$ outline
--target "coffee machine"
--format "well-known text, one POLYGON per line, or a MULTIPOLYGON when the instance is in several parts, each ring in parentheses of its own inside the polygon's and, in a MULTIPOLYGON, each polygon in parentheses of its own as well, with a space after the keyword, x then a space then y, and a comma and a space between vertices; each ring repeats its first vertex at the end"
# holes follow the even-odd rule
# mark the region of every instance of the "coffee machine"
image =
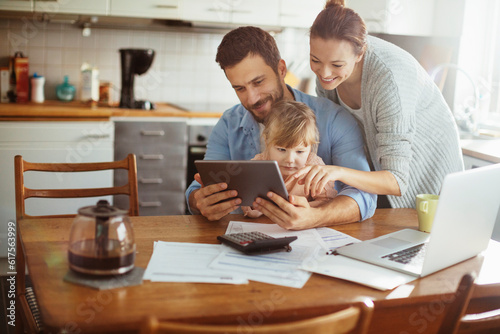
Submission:
POLYGON ((146 72, 150 67, 153 61, 155 55, 155 51, 151 49, 120 49, 122 77, 122 82, 121 95, 119 107, 121 108, 138 109, 154 109, 155 107, 153 103, 149 101, 136 101, 134 97, 134 79, 136 74, 140 75, 146 72))

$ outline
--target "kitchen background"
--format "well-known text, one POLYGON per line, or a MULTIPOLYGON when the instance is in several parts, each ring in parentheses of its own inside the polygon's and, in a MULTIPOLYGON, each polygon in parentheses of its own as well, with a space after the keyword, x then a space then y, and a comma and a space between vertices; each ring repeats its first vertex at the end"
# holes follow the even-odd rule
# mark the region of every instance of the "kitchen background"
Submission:
MULTIPOLYGON (((65 6, 74 4, 83 7, 82 11, 98 11, 97 7, 89 9, 79 1, 58 1, 50 8, 50 2, 36 1, 34 13, 12 12, 0 16, 0 66, 8 67, 8 58, 19 50, 29 57, 29 73, 31 77, 35 73, 45 76, 45 99, 56 100, 55 88, 67 74, 71 83, 78 89, 82 62, 86 62, 99 68, 99 80, 111 82, 114 99, 118 99, 121 86, 119 48, 151 48, 157 52, 152 66, 145 74, 136 78, 136 98, 176 104, 191 110, 222 111, 236 103, 237 99, 222 71, 215 62, 216 49, 225 33, 238 24, 221 22, 205 24, 194 21, 194 28, 184 28, 186 22, 158 20, 156 25, 143 18, 149 14, 127 12, 122 16, 128 2, 111 1, 109 9, 102 9, 113 14, 114 5, 124 7, 116 16, 64 15, 65 6), (42 6, 40 10, 36 11, 36 6, 42 6)), ((369 32, 395 43, 408 50, 430 70, 440 62, 457 62, 465 0, 458 2, 449 0, 401 0, 381 1, 351 0, 346 2, 365 19, 369 32)), ((304 82, 313 77, 308 65, 308 27, 324 4, 324 0, 315 0, 304 7, 304 2, 297 0, 272 1, 266 5, 279 4, 281 23, 262 25, 277 32, 275 36, 283 58, 287 61, 289 69, 304 82), (283 15, 301 15, 287 23, 283 23, 283 15)), ((194 11, 210 10, 222 18, 223 9, 230 5, 236 8, 247 6, 248 14, 240 24, 258 24, 265 16, 259 6, 264 6, 265 1, 224 0, 192 1, 164 1, 184 4, 185 18, 196 20, 202 15, 194 11)), ((26 6, 27 1, 0 0, 0 15, 3 6, 26 6)), ((452 105, 454 89, 450 89, 447 98, 452 105)), ((312 85, 306 86, 306 91, 314 93, 314 79, 312 85)))
MULTIPOLYGON (((44 23, 38 28, 35 24, 24 19, 5 19, 0 21, 0 66, 8 66, 8 57, 19 51, 29 58, 29 71, 31 76, 35 73, 45 76, 45 99, 56 100, 56 86, 62 83, 65 75, 69 75, 69 82, 78 88, 80 77, 80 67, 84 61, 99 68, 99 80, 112 82, 115 102, 119 97, 119 91, 121 87, 120 48, 151 48, 157 53, 151 67, 143 76, 136 76, 136 98, 154 101, 176 104, 191 110, 204 111, 212 110, 221 112, 239 102, 223 72, 215 61, 217 47, 228 30, 211 32, 193 32, 183 28, 178 31, 159 31, 92 28, 90 37, 82 37, 82 29, 74 25, 59 23, 44 23)), ((296 75, 306 77, 311 75, 308 65, 308 33, 306 29, 289 29, 275 35, 281 53, 291 69, 296 68, 302 72, 296 75)))
MULTIPOLYGON (((309 47, 308 28, 325 0, 302 1, 295 0, 162 0, 163 3, 193 4, 184 8, 186 20, 150 20, 157 12, 141 12, 151 0, 139 2, 130 0, 64 0, 31 2, 38 6, 42 4, 78 5, 85 10, 94 11, 103 3, 108 3, 110 7, 102 9, 106 13, 94 16, 87 13, 66 15, 53 10, 48 13, 27 8, 28 0, 0 0, 0 67, 7 67, 11 56, 19 50, 29 57, 29 75, 37 74, 45 76, 45 100, 56 100, 56 86, 62 83, 65 75, 69 76, 70 81, 78 90, 82 63, 87 62, 99 69, 99 80, 112 82, 114 101, 118 100, 121 85, 120 48, 152 48, 157 52, 152 66, 144 75, 136 77, 136 99, 174 104, 193 111, 212 111, 221 112, 238 102, 234 92, 215 60, 216 49, 226 32, 238 25, 256 24, 274 32, 282 57, 286 60, 289 69, 298 79, 305 91, 314 94, 314 78, 309 67, 309 47), (247 6, 248 16, 236 22, 202 22, 210 12, 210 6, 223 10, 229 3, 235 11, 242 6, 247 6), (269 25, 261 23, 271 11, 271 4, 276 13, 276 24, 269 25), (299 13, 297 19, 285 21, 283 15, 290 12, 299 13), (113 15, 113 6, 121 6, 122 10, 113 15), (136 11, 129 9, 134 6, 140 6, 136 11), (18 3, 21 9, 12 10, 18 3)), ((430 73, 437 65, 445 63, 459 64, 475 75, 483 77, 489 88, 481 96, 481 107, 491 110, 492 120, 500 114, 499 93, 493 94, 498 88, 498 72, 500 50, 489 52, 498 44, 499 0, 348 0, 347 4, 354 9, 365 19, 369 32, 401 46, 415 56, 430 73), (476 17, 476 21, 469 21, 472 16, 476 17), (491 107, 484 102, 492 101, 491 107), (488 23, 497 24, 493 28, 488 23), (491 15, 487 20, 485 14, 491 15), (477 28, 483 29, 479 34, 477 28)), ((469 97, 472 90, 470 83, 465 80, 464 93, 455 94, 454 77, 467 78, 455 71, 448 71, 443 93, 451 108, 456 109, 455 97, 469 97)), ((112 157, 113 143, 115 152, 120 139, 126 136, 117 136, 109 148, 112 157)), ((113 121, 118 130, 128 121, 113 121)), ((12 167, 11 156, 0 161, 12 167)), ((0 139, 8 143, 11 139, 3 132, 0 139)), ((183 187, 179 186, 180 200, 183 204, 183 187)), ((45 144, 52 149, 53 143, 45 144)), ((0 230, 0 241, 4 231, 0 230)), ((129 149, 128 143, 123 143, 129 149)))

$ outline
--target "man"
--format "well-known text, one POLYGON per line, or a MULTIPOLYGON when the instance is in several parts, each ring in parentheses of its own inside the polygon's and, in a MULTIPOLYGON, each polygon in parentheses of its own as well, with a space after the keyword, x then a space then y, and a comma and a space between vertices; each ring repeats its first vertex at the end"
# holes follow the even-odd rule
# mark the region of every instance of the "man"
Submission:
MULTIPOLYGON (((260 134, 263 121, 271 110, 272 104, 283 99, 295 100, 306 104, 315 112, 320 138, 318 153, 325 163, 369 171, 369 166, 365 156, 362 136, 355 120, 341 107, 326 99, 313 97, 291 88, 285 84, 286 66, 285 62, 281 57, 274 38, 262 29, 254 27, 240 27, 226 34, 218 48, 216 59, 236 93, 241 103, 227 110, 213 129, 207 145, 206 160, 249 160, 261 151, 260 134)), ((371 217, 376 207, 376 196, 342 184, 337 184, 338 196, 319 207, 311 208, 304 196, 290 196, 289 202, 277 195, 270 192, 268 196, 276 204, 258 197, 252 206, 284 228, 297 230, 359 221, 371 217)), ((186 192, 186 198, 190 212, 194 214, 201 214, 210 220, 217 220, 239 208, 241 202, 235 190, 226 190, 227 184, 223 183, 202 187, 199 173, 186 192)))

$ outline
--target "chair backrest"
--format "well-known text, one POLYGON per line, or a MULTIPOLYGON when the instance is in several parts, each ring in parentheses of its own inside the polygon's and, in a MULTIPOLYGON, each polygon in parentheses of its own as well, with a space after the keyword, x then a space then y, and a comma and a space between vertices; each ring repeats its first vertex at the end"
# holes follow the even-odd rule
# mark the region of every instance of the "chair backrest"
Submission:
MULTIPOLYGON (((15 158, 15 181, 16 215, 17 220, 35 218, 68 217, 72 217, 77 214, 65 215, 56 215, 34 216, 27 215, 25 211, 25 200, 32 197, 47 198, 73 198, 92 197, 114 195, 128 195, 129 199, 129 216, 139 216, 137 181, 136 156, 130 153, 124 160, 111 162, 87 163, 34 163, 23 160, 22 156, 18 155, 15 158), (24 186, 24 172, 29 171, 58 172, 80 172, 110 170, 115 170, 118 169, 123 169, 128 171, 128 179, 127 184, 115 187, 99 188, 69 189, 31 189, 24 186)), ((33 314, 29 299, 33 299, 35 296, 29 297, 26 290, 25 279, 25 261, 21 235, 17 232, 16 236, 17 242, 16 265, 17 272, 16 281, 16 301, 18 306, 18 310, 22 323, 30 333, 36 333, 40 331, 38 314, 33 314)))
POLYGON ((145 322, 141 330, 141 334, 204 334, 212 333, 231 334, 247 333, 260 334, 322 334, 327 333, 331 334, 350 333, 367 333, 373 312, 373 302, 368 299, 363 302, 333 313, 308 319, 288 322, 258 325, 213 325, 193 324, 165 321, 161 321, 154 317, 148 317, 145 322))
POLYGON ((93 197, 115 195, 128 195, 129 199, 129 216, 139 216, 137 181, 136 159, 134 154, 130 154, 124 159, 119 161, 90 163, 39 163, 27 162, 19 155, 15 157, 15 185, 16 207, 16 216, 17 220, 28 218, 57 217, 70 217, 75 215, 31 216, 25 213, 25 200, 32 197, 43 198, 72 198, 93 197), (31 189, 24 186, 24 174, 26 171, 61 172, 82 172, 108 170, 115 170, 122 169, 128 170, 128 183, 122 186, 99 188, 67 189, 31 189))
POLYGON ((495 309, 476 314, 474 313, 467 313, 467 309, 469 305, 474 287, 475 275, 473 274, 465 274, 462 278, 456 291, 455 297, 450 305, 448 310, 444 317, 443 321, 440 327, 439 334, 471 333, 500 333, 500 309, 495 309))

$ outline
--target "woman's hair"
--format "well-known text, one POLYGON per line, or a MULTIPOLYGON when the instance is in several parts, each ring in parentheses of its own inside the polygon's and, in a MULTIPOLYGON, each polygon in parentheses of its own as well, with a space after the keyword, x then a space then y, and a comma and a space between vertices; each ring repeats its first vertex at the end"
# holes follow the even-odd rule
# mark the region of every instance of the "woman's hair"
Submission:
POLYGON ((266 142, 266 146, 270 146, 275 145, 286 148, 290 148, 302 144, 307 146, 311 146, 311 151, 316 153, 319 140, 319 132, 316 125, 316 118, 314 113, 308 106, 303 103, 290 100, 281 100, 273 105, 269 115, 264 122, 265 126, 263 133, 266 142))
POLYGON ((278 73, 278 65, 281 58, 280 53, 275 40, 269 33, 257 27, 247 26, 237 28, 226 34, 217 49, 216 61, 223 70, 236 65, 249 55, 258 55, 262 57, 267 65, 271 67, 275 73, 278 73))
POLYGON ((367 33, 366 26, 363 20, 356 12, 349 8, 345 7, 345 0, 328 0, 324 9, 319 13, 310 29, 310 38, 318 37, 326 40, 331 39, 344 40, 350 42, 356 55, 362 54, 365 50, 367 33))

